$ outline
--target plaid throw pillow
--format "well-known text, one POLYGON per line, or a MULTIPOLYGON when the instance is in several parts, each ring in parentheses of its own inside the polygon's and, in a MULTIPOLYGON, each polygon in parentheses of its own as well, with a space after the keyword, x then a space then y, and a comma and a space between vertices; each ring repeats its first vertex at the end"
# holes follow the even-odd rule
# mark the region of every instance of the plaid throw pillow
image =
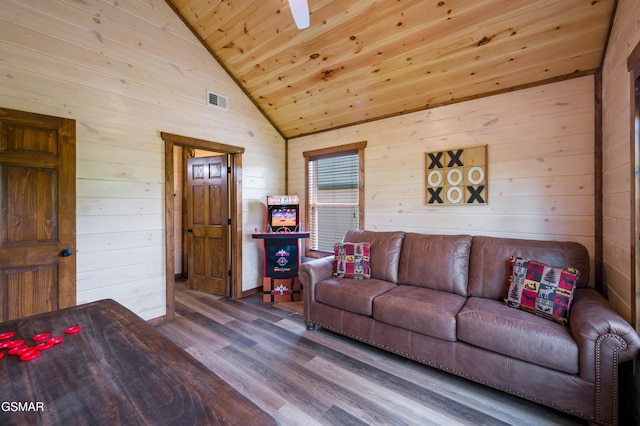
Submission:
POLYGON ((521 258, 513 255, 510 259, 510 267, 511 271, 506 302, 508 306, 520 309, 565 325, 568 323, 569 313, 575 289, 579 275, 579 271, 571 267, 552 267, 540 262, 521 258))
POLYGON ((334 243, 334 253, 333 276, 339 278, 369 279, 371 275, 370 266, 370 243, 334 243))

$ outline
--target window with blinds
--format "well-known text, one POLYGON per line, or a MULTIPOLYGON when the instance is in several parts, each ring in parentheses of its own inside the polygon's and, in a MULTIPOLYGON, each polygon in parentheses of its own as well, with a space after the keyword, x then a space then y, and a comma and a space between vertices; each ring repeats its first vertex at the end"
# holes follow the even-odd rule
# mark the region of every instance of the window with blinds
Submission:
POLYGON ((333 155, 328 157, 309 158, 308 165, 308 229, 310 233, 309 246, 310 250, 332 252, 334 243, 340 241, 348 229, 359 229, 360 208, 359 203, 360 197, 359 190, 360 186, 359 177, 359 152, 349 152, 349 153, 333 155))

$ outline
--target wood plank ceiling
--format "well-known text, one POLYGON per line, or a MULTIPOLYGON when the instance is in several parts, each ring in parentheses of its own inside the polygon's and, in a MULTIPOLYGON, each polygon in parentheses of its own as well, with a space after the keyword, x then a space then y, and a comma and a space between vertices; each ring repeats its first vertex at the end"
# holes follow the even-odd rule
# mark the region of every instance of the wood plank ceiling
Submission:
POLYGON ((548 82, 593 73, 599 68, 604 52, 616 0, 308 0, 311 26, 303 30, 296 29, 287 0, 166 0, 256 104, 285 138, 290 138, 548 82))

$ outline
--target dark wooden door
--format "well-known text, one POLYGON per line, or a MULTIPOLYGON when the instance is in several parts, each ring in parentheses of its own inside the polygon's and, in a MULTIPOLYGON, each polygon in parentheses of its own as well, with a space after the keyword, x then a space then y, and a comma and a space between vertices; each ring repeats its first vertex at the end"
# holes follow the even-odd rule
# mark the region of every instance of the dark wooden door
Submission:
POLYGON ((226 155, 209 157, 190 158, 187 163, 188 188, 187 203, 188 278, 190 289, 226 296, 229 296, 228 275, 229 271, 228 260, 228 218, 227 159, 226 155))
POLYGON ((66 119, 0 108, 0 322, 76 305, 75 174, 75 120, 66 119))

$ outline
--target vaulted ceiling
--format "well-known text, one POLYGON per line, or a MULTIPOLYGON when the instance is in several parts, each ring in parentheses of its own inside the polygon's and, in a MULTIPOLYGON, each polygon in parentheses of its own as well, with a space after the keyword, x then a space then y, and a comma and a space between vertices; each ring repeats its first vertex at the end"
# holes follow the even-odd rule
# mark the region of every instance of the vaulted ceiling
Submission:
POLYGON ((309 0, 310 27, 300 31, 294 23, 287 0, 166 0, 286 139, 516 89, 592 73, 599 68, 603 57, 616 0, 309 0))

